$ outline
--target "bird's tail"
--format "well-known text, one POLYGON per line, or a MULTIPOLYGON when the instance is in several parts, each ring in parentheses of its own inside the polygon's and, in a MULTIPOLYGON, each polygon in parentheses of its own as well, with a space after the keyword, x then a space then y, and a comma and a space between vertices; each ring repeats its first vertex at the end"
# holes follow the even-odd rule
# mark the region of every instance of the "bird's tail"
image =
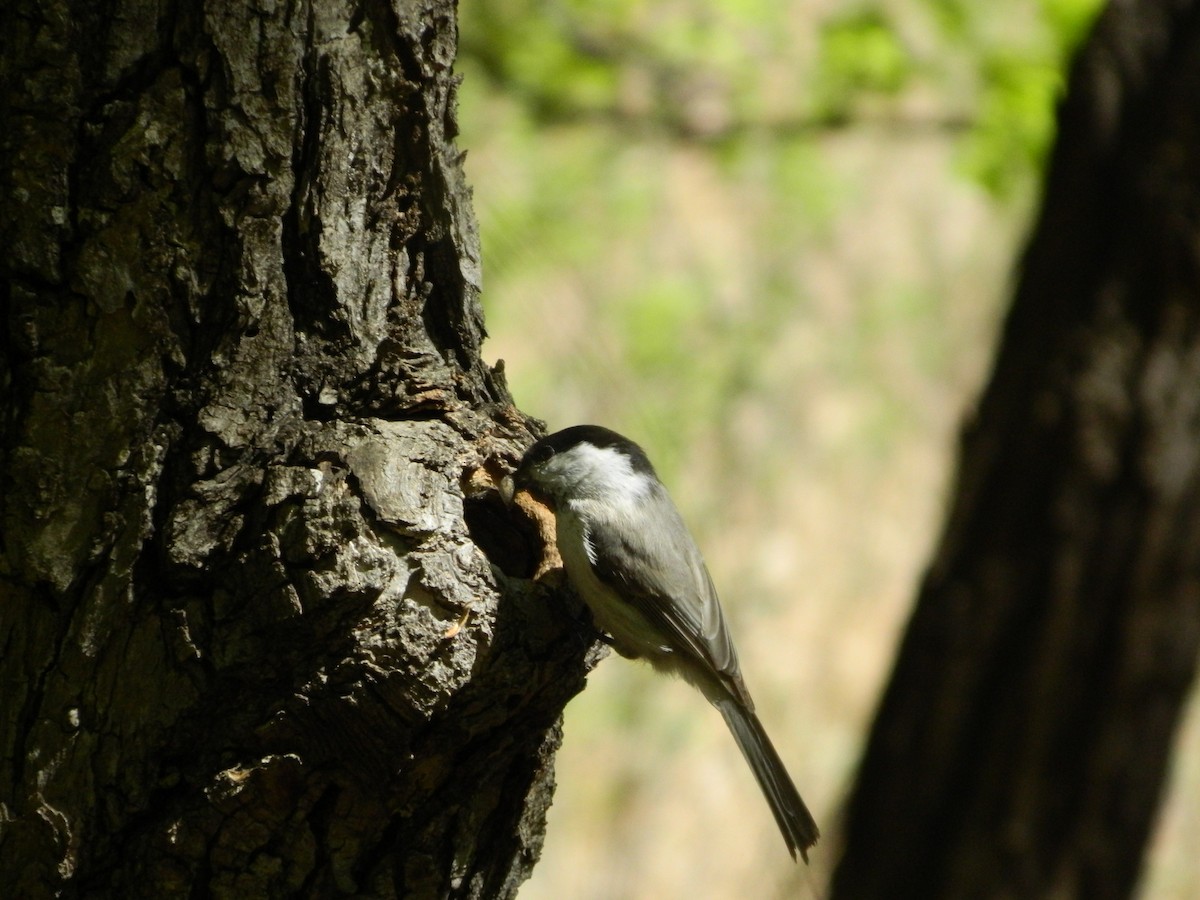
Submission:
POLYGON ((819 831, 813 818, 802 799, 754 711, 731 697, 723 697, 715 702, 762 789, 793 858, 798 851, 807 864, 807 851, 818 839, 819 831))

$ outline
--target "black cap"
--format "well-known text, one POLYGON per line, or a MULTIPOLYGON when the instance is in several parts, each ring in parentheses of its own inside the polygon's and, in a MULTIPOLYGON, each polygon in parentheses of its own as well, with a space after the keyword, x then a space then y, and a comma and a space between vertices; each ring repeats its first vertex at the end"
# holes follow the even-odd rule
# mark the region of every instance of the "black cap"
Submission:
POLYGON ((584 424, 566 428, 542 438, 529 448, 522 460, 520 468, 524 469, 581 444, 588 444, 600 448, 613 448, 629 458, 634 471, 658 478, 650 461, 639 445, 614 431, 601 426, 584 424))

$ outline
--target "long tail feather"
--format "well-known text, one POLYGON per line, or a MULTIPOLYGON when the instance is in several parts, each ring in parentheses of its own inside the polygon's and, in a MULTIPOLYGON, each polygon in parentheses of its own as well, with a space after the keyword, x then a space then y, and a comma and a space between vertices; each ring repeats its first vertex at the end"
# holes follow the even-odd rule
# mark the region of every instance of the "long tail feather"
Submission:
POLYGON ((757 780, 769 804, 792 857, 798 852, 808 862, 807 850, 816 843, 819 833, 817 826, 755 713, 730 696, 719 700, 715 704, 720 711, 757 780))

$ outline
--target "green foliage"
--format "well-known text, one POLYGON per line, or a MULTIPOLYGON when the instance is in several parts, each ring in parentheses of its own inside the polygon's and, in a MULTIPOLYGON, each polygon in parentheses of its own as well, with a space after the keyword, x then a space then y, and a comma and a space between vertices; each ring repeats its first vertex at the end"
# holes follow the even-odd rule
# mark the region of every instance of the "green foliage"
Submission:
POLYGON ((959 0, 928 0, 951 50, 964 56, 973 70, 972 77, 977 85, 975 123, 962 144, 961 169, 998 199, 1011 196, 1022 186, 1036 182, 1054 136, 1055 105, 1064 88, 1066 66, 1100 7, 1100 0, 1027 0, 1021 11, 1037 25, 1022 32, 1014 30, 1004 7, 996 7, 959 0))
MULTIPOLYGON (((803 4, 745 0, 645 3, 621 0, 463 0, 461 6, 462 138, 482 226, 487 315, 493 334, 525 336, 508 371, 520 404, 556 424, 586 415, 663 439, 655 451, 670 464, 695 423, 720 421, 736 414, 789 354, 772 346, 812 306, 797 250, 827 240, 844 208, 870 200, 825 141, 863 126, 881 143, 942 135, 958 149, 947 159, 998 201, 1029 196, 1053 134, 1054 106, 1066 61, 1096 9, 1099 0, 1025 0, 1018 6, 935 0, 909 8, 865 1, 818 14, 803 4)), ((942 314, 932 286, 892 284, 870 287, 882 300, 855 299, 854 321, 902 332, 910 321, 937 323, 942 314)), ((801 371, 826 367, 852 382, 866 384, 879 376, 868 337, 851 330, 842 342, 793 365, 801 371)), ((953 356, 928 348, 919 330, 913 335, 919 361, 935 370, 953 356)))
POLYGON ((986 61, 984 72, 986 86, 981 98, 977 122, 963 144, 961 162, 965 172, 996 197, 1005 197, 1011 194, 1019 184, 1026 183, 1030 172, 1039 172, 1054 135, 1054 101, 1061 92, 1063 80, 1059 68, 1048 63, 1039 65, 1028 58, 996 55, 986 61))
POLYGON ((853 104, 855 97, 865 92, 875 92, 894 95, 902 89, 914 72, 914 58, 904 46, 898 33, 881 10, 869 8, 823 24, 821 32, 821 57, 817 67, 819 91, 825 107, 833 115, 844 115, 853 104))
POLYGON ((973 121, 963 139, 962 170, 998 198, 1035 179, 1052 137, 1054 101, 1062 89, 1064 65, 1098 9, 1099 0, 1025 0, 1015 5, 990 5, 958 0, 929 0, 897 19, 898 12, 881 3, 859 3, 826 18, 807 18, 800 7, 757 0, 648 4, 623 0, 463 0, 461 60, 467 69, 478 66, 497 89, 518 103, 533 125, 591 120, 630 135, 653 132, 709 139, 727 137, 731 127, 768 132, 781 125, 853 124, 869 101, 868 120, 884 112, 900 120, 909 97, 943 96, 943 119, 973 121), (891 97, 891 112, 878 99, 891 97))
POLYGON ((534 0, 490 0, 482 3, 463 4, 460 58, 480 63, 489 75, 527 103, 532 113, 539 116, 590 109, 610 103, 614 94, 616 70, 604 56, 590 51, 566 16, 567 8, 534 0))

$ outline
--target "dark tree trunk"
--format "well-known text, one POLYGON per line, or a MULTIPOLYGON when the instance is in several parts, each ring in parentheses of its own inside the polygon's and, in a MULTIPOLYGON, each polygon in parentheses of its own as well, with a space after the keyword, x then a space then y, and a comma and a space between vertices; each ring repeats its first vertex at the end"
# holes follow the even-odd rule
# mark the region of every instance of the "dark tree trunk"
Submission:
POLYGON ((964 436, 958 482, 944 537, 927 574, 849 802, 845 850, 834 878, 834 897, 1125 897, 1132 892, 1165 777, 1171 741, 1196 669, 1200 628, 1200 3, 1190 0, 1113 0, 1073 67, 1039 221, 1029 245, 991 381, 964 436))
POLYGON ((0 298, 0 877, 3 896, 511 896, 539 853, 562 705, 581 687, 587 642, 545 607, 529 581, 510 580, 488 561, 515 560, 489 480, 530 438, 498 374, 481 363, 477 234, 454 143, 455 12, 453 0, 265 3, 24 0, 6 5, 3 30, 3 292, 0 298))

